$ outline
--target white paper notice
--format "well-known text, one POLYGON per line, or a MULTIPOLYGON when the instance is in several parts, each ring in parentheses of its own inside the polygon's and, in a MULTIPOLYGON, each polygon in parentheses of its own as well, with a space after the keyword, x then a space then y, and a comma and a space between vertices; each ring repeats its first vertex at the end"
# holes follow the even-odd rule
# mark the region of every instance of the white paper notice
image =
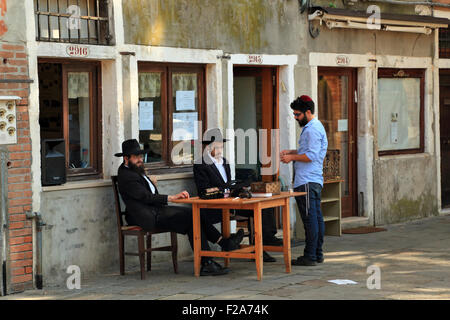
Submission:
POLYGON ((348 119, 339 119, 338 122, 338 131, 348 131, 348 119))
POLYGON ((176 91, 176 109, 177 111, 190 110, 195 110, 195 91, 176 91))
POLYGON ((198 136, 197 132, 198 130, 197 126, 198 116, 198 112, 188 112, 184 113, 173 113, 173 130, 172 141, 192 140, 196 140, 198 136))
POLYGON ((334 280, 328 280, 328 282, 334 283, 340 285, 353 284, 357 284, 357 282, 351 280, 341 279, 338 279, 334 280))
POLYGON ((392 122, 391 123, 391 143, 393 144, 397 144, 398 142, 398 122, 396 121, 392 122))
POLYGON ((153 101, 140 101, 139 104, 139 129, 142 130, 153 130, 153 101))

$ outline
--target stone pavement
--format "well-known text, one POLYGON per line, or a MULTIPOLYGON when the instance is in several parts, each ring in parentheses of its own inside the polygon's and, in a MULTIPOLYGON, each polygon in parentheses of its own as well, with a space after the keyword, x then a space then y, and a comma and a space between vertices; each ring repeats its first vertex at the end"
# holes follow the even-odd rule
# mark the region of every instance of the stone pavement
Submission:
MULTIPOLYGON (((232 270, 227 276, 194 278, 192 259, 179 262, 179 274, 174 274, 168 254, 168 263, 154 263, 145 281, 141 281, 138 268, 128 269, 126 276, 120 276, 116 270, 109 274, 97 275, 82 281, 80 290, 68 290, 66 286, 46 288, 42 290, 33 290, 7 296, 0 299, 161 299, 213 300, 248 299, 266 300, 303 299, 450 299, 450 214, 401 224, 385 226, 389 231, 368 234, 356 235, 345 234, 340 237, 325 237, 325 263, 314 267, 305 267, 293 266, 290 274, 285 273, 282 254, 278 253, 273 254, 277 259, 277 263, 265 263, 263 281, 257 281, 255 265, 247 260, 231 260, 230 266, 232 270), (368 289, 366 283, 369 275, 366 268, 371 265, 379 266, 381 271, 381 289, 368 289), (337 285, 326 281, 333 279, 348 279, 358 282, 354 285, 337 285)), ((296 257, 303 251, 303 246, 292 247, 292 256, 296 257)))

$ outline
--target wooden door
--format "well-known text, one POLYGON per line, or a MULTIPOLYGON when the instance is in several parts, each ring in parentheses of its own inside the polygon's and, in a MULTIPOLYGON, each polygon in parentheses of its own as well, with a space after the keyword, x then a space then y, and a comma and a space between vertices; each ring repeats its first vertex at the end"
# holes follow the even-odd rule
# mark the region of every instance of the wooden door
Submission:
POLYGON ((339 150, 340 158, 340 176, 343 181, 341 185, 342 203, 342 217, 357 216, 357 167, 356 136, 356 70, 349 68, 319 68, 318 73, 318 117, 324 126, 327 133, 328 143, 328 150, 339 150))
MULTIPOLYGON (((278 129, 277 85, 277 69, 270 67, 234 67, 234 126, 235 130, 239 128, 244 130, 252 128, 258 129, 267 129, 267 142, 262 145, 268 150, 261 150, 270 157, 271 155, 271 129, 278 129)), ((255 165, 242 165, 236 164, 237 169, 253 168, 257 173, 258 179, 259 177, 264 181, 272 181, 277 178, 278 173, 271 175, 261 175, 261 167, 267 167, 271 164, 261 164, 258 156, 258 163, 255 165)), ((244 150, 235 150, 236 154, 244 150)), ((258 146, 258 154, 261 151, 258 146)))
POLYGON ((448 125, 450 122, 450 70, 442 70, 440 73, 440 143, 441 165, 441 194, 442 208, 446 207, 450 207, 450 126, 448 125))

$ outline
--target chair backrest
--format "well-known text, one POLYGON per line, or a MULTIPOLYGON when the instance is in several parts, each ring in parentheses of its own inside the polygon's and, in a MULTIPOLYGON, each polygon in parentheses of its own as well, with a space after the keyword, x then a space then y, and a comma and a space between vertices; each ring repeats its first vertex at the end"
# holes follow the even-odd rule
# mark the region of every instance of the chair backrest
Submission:
POLYGON ((117 219, 117 223, 119 231, 119 233, 123 225, 123 222, 122 217, 125 213, 121 208, 119 192, 118 185, 118 181, 117 176, 111 176, 112 184, 114 193, 115 203, 115 208, 117 219))

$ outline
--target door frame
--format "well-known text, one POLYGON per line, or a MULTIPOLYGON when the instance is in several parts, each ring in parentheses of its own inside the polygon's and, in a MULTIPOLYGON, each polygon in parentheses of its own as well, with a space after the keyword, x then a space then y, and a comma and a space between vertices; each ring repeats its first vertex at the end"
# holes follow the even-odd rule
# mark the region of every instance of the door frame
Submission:
POLYGON ((440 96, 441 88, 440 82, 441 78, 441 75, 446 75, 450 76, 450 68, 441 68, 440 67, 438 76, 439 78, 439 90, 438 101, 439 103, 438 107, 439 113, 439 129, 437 133, 439 138, 435 139, 437 140, 437 144, 439 147, 439 155, 438 159, 439 163, 439 174, 440 172, 438 179, 439 186, 438 186, 440 202, 440 206, 441 210, 445 210, 446 211, 450 209, 450 205, 448 205, 444 207, 442 195, 442 180, 443 176, 442 167, 442 152, 440 143, 441 135, 441 129, 442 125, 441 121, 441 94, 440 96))
MULTIPOLYGON (((349 190, 352 198, 350 201, 351 208, 350 210, 351 214, 342 218, 350 217, 354 217, 358 216, 358 153, 357 142, 358 136, 357 109, 357 101, 356 101, 358 86, 358 78, 357 80, 358 69, 351 67, 325 67, 319 66, 317 70, 317 77, 318 81, 321 74, 336 75, 348 75, 349 77, 348 97, 350 97, 349 101, 348 118, 348 130, 352 137, 349 133, 349 144, 350 144, 348 157, 349 161, 348 169, 349 173, 349 190)), ((317 81, 317 87, 320 82, 317 81)))
MULTIPOLYGON (((271 119, 268 119, 266 124, 262 119, 262 128, 270 125, 270 130, 275 129, 279 129, 279 109, 278 96, 279 68, 276 66, 259 66, 237 65, 233 65, 233 77, 244 77, 246 76, 250 77, 255 76, 270 77, 267 82, 267 79, 262 81, 262 113, 263 115, 268 111, 272 110, 271 119)), ((276 174, 271 176, 262 176, 262 181, 277 181, 279 174, 279 170, 277 170, 276 174)), ((268 150, 270 153, 272 145, 270 136, 268 136, 268 150)))

